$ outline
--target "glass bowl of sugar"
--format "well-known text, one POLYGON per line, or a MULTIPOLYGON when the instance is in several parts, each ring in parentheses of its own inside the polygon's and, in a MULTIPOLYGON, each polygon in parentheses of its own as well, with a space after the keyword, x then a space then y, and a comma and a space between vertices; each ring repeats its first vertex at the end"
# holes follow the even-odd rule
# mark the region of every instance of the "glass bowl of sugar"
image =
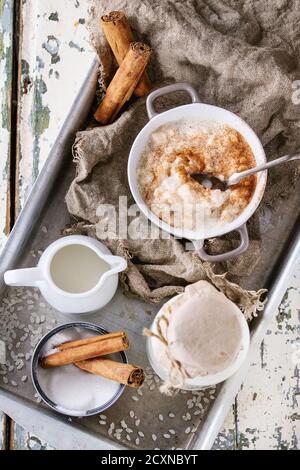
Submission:
MULTIPOLYGON (((82 417, 91 416, 102 412, 114 404, 123 393, 125 386, 107 378, 92 374, 84 371, 72 364, 57 367, 45 368, 41 367, 41 358, 55 352, 56 346, 69 341, 73 341, 97 335, 107 334, 108 332, 100 326, 86 322, 72 322, 60 325, 49 332, 40 340, 35 349, 32 358, 31 369, 32 381, 37 393, 41 398, 49 407, 58 412, 65 415, 75 417, 82 417)), ((127 363, 127 358, 125 353, 122 351, 104 357, 123 363, 127 363)))

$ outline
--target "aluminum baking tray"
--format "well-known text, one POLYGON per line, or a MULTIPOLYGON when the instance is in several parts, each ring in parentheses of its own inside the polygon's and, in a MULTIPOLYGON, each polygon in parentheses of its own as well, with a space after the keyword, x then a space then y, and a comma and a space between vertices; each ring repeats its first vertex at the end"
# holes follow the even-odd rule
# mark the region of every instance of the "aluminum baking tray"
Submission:
POLYGON ((60 236, 62 230, 71 220, 64 201, 65 194, 74 174, 74 167, 71 156, 71 147, 77 130, 82 129, 87 119, 94 99, 97 80, 97 61, 95 60, 52 150, 14 227, 0 259, 0 338, 6 342, 9 367, 0 366, 0 408, 18 423, 59 449, 118 449, 122 448, 155 449, 211 449, 219 430, 246 375, 253 353, 257 350, 270 321, 274 316, 287 286, 288 278, 300 253, 298 187, 289 198, 278 205, 276 215, 266 209, 260 212, 260 221, 262 239, 261 259, 251 276, 245 276, 239 281, 247 288, 267 287, 269 291, 267 303, 263 313, 251 325, 251 343, 250 352, 245 362, 236 374, 218 387, 199 392, 182 392, 172 399, 159 393, 159 379, 149 367, 145 350, 145 339, 141 336, 142 327, 150 325, 153 316, 159 307, 147 304, 123 293, 120 288, 108 306, 97 313, 83 316, 85 320, 94 322, 109 330, 126 329, 134 345, 128 353, 129 361, 138 363, 146 368, 146 382, 140 391, 127 390, 120 399, 103 415, 89 418, 73 419, 61 416, 45 407, 34 394, 34 390, 30 380, 30 356, 35 344, 42 335, 57 324, 73 320, 79 316, 64 316, 47 305, 37 290, 30 288, 10 288, 4 285, 3 274, 8 269, 35 265, 39 256, 48 244, 60 236))

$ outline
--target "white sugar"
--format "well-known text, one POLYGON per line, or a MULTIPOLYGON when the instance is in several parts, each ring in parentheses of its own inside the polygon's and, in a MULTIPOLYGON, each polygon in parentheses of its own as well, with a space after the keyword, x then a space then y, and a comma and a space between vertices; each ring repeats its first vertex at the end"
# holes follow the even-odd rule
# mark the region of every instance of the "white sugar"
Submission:
MULTIPOLYGON (((62 409, 76 411, 84 411, 101 406, 108 402, 117 392, 119 388, 118 383, 96 375, 87 373, 72 365, 44 369, 38 366, 38 377, 40 385, 47 396, 49 398, 62 409)), ((78 339, 78 334, 81 338, 87 333, 74 328, 65 333, 61 333, 54 336, 47 342, 43 349, 42 354, 45 355, 49 351, 53 352, 53 348, 59 343, 74 339, 78 339)), ((110 429, 114 430, 114 425, 110 424, 110 429)))

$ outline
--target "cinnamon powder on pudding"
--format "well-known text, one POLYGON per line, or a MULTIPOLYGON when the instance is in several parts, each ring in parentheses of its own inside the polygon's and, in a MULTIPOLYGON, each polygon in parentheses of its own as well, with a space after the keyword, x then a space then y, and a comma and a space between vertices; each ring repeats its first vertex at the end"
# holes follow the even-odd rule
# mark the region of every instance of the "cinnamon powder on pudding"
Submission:
POLYGON ((248 177, 225 191, 206 188, 193 178, 193 174, 202 173, 226 179, 235 172, 239 172, 255 166, 255 159, 249 145, 241 134, 233 128, 210 121, 201 121, 193 119, 180 121, 162 126, 152 134, 142 155, 137 174, 140 192, 144 200, 151 210, 165 222, 177 228, 183 228, 196 231, 206 228, 219 226, 230 222, 240 215, 252 198, 256 185, 256 175, 248 177))

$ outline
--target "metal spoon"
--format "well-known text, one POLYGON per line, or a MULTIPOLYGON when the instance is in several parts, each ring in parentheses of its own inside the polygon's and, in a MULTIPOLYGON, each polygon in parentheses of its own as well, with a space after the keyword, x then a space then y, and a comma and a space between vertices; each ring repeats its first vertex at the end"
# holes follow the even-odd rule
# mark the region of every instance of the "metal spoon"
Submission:
POLYGON ((213 189, 219 189, 224 191, 230 186, 234 185, 238 183, 244 178, 251 175, 264 170, 283 163, 295 160, 300 159, 300 154, 293 155, 286 155, 266 163, 244 171, 237 173, 233 173, 227 180, 214 176, 207 174, 201 173, 193 174, 191 177, 201 184, 206 188, 213 189))

